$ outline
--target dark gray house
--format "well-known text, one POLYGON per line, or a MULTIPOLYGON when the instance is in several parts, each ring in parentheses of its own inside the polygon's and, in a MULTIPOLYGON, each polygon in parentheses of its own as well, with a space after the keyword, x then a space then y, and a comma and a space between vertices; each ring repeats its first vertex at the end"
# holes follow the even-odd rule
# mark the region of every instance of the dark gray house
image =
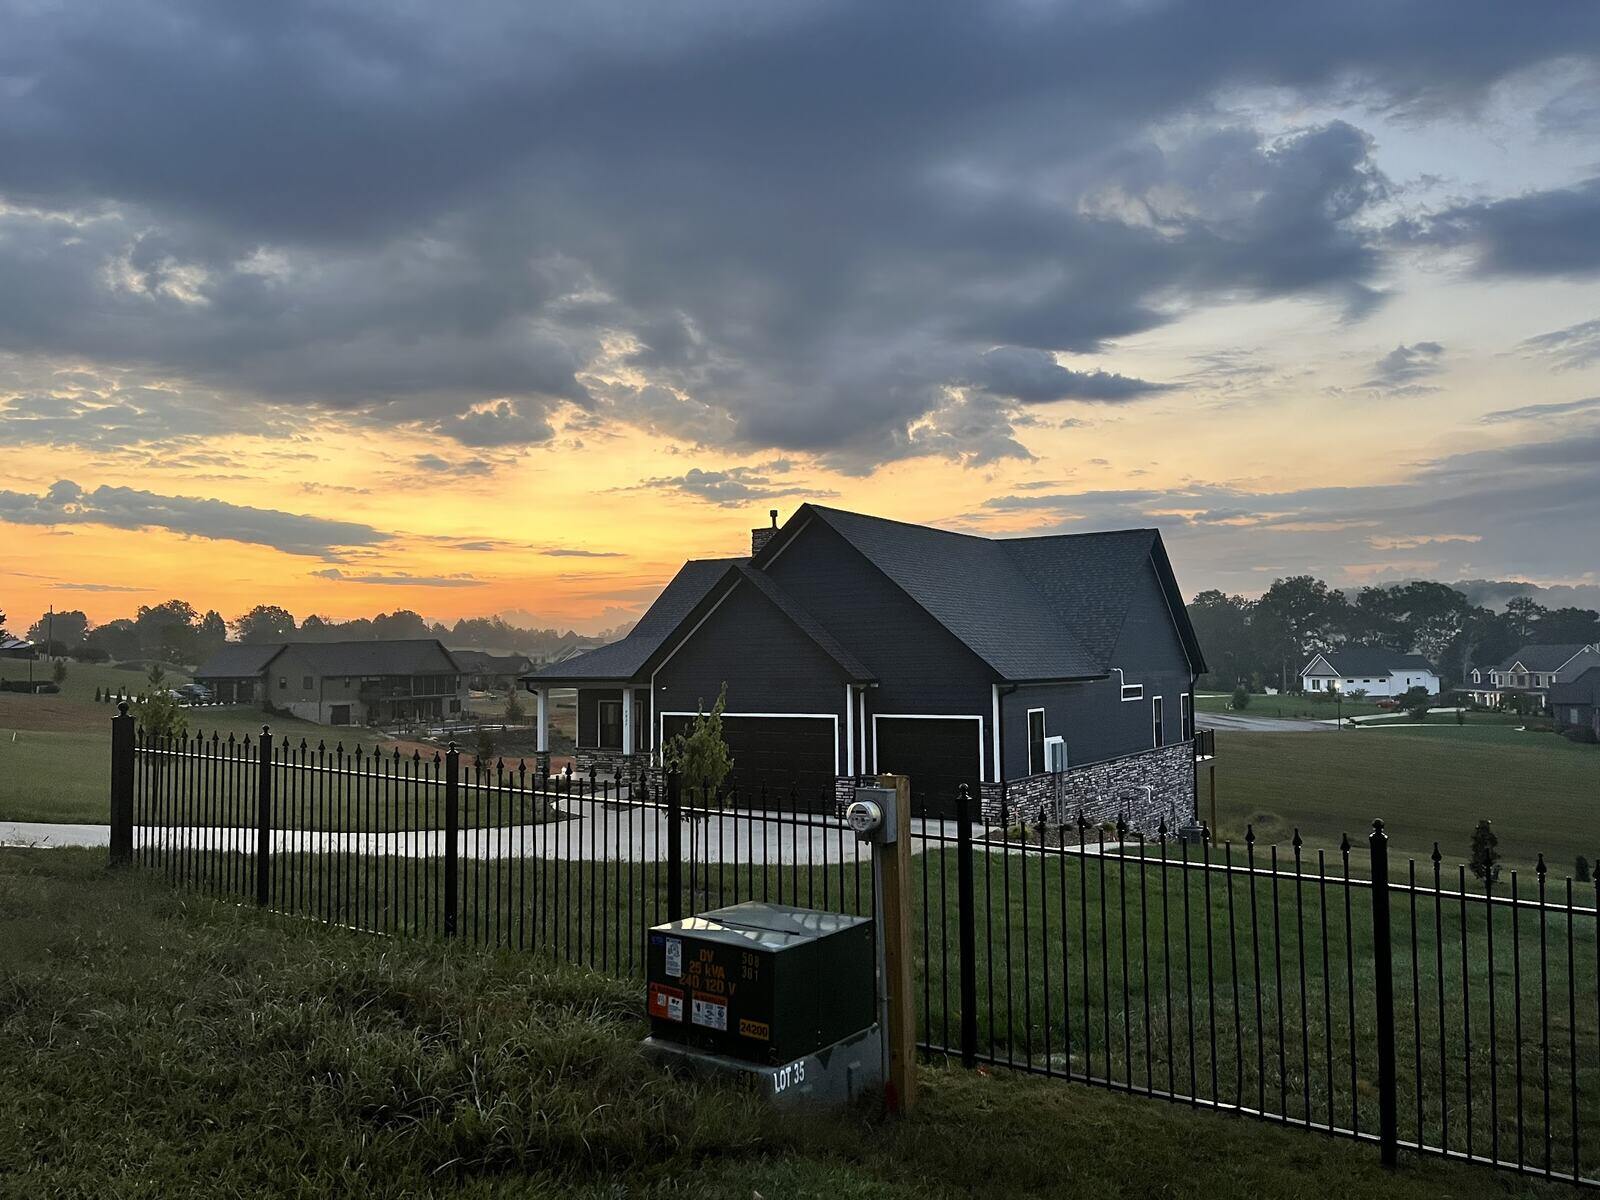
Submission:
POLYGON ((627 638, 524 678, 545 714, 551 689, 576 689, 578 764, 608 770, 657 763, 657 749, 727 686, 726 732, 741 789, 749 796, 764 785, 825 808, 859 775, 905 773, 928 812, 949 814, 958 784, 969 783, 993 815, 1004 801, 1011 816, 1090 814, 1091 819, 1188 820, 1193 806, 1193 681, 1206 667, 1158 531, 1147 529, 1035 538, 989 539, 806 504, 785 523, 754 531, 751 557, 693 561, 683 567, 627 638))
POLYGON ((1600 665, 1590 667, 1577 677, 1565 682, 1558 681, 1548 688, 1548 701, 1551 714, 1558 729, 1570 736, 1589 741, 1600 740, 1600 665))
POLYGON ((1571 681, 1593 666, 1600 665, 1600 646, 1588 644, 1530 644, 1523 647, 1497 665, 1485 668, 1475 667, 1469 671, 1466 688, 1478 704, 1498 705, 1515 696, 1530 696, 1541 708, 1547 705, 1550 688, 1554 685, 1571 681))

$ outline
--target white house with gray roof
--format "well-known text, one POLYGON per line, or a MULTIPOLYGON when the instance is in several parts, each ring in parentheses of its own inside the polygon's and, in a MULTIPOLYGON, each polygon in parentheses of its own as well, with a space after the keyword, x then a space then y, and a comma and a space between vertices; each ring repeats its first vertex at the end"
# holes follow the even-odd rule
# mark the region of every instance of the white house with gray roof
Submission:
POLYGON ((1345 646, 1318 654, 1301 670, 1302 688, 1312 694, 1361 691, 1372 697, 1401 697, 1414 687, 1424 687, 1430 695, 1437 695, 1441 689, 1440 679, 1432 665, 1421 655, 1365 646, 1345 646))

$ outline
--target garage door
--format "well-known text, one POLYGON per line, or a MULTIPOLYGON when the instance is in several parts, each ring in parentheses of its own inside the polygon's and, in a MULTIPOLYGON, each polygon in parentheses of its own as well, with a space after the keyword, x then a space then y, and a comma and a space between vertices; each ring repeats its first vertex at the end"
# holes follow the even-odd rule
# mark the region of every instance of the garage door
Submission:
POLYGON ((954 817, 957 788, 965 782, 976 799, 981 772, 979 742, 981 723, 974 719, 876 717, 874 723, 876 742, 876 768, 879 773, 908 775, 911 782, 914 814, 948 818, 954 817))
MULTIPOLYGON (((799 811, 828 812, 833 805, 835 774, 835 723, 827 718, 723 715, 723 732, 734 762, 734 776, 740 792, 740 803, 758 804, 764 786, 772 801, 769 806, 789 809, 791 788, 799 811)), ((669 738, 685 730, 691 717, 667 715, 663 718, 665 735, 669 738)))

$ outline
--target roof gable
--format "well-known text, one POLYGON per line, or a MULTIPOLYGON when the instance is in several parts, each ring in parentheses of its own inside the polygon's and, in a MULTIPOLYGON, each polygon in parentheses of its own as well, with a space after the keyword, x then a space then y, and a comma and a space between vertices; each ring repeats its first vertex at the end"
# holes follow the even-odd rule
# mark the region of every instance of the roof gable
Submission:
POLYGON ((697 609, 732 567, 747 560, 737 558, 689 560, 667 585, 628 635, 620 640, 543 668, 523 678, 535 681, 544 678, 565 681, 626 681, 637 675, 692 612, 697 609))
POLYGON ((1333 675, 1347 677, 1362 675, 1386 675, 1394 672, 1409 671, 1433 672, 1433 666, 1420 654, 1402 652, 1380 647, 1358 646, 1342 646, 1319 654, 1301 671, 1302 676, 1311 673, 1313 665, 1319 660, 1326 664, 1333 675))
POLYGON ((1501 663, 1494 669, 1503 672, 1520 668, 1532 672, 1553 672, 1561 669, 1574 658, 1590 649, 1587 644, 1530 644, 1522 647, 1501 663))
POLYGON ((194 672, 195 679, 212 678, 239 678, 259 675, 274 658, 285 649, 285 643, 225 643, 194 672))
POLYGON ((823 521, 1005 680, 1093 678, 1107 673, 1104 667, 1059 620, 1054 609, 998 541, 812 505, 802 506, 823 521))

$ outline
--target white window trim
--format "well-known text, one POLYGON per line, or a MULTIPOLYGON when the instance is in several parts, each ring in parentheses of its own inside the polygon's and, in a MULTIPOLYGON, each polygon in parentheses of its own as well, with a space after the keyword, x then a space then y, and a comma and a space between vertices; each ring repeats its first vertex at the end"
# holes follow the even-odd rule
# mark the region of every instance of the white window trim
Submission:
MULTIPOLYGON (((722 715, 728 718, 743 717, 826 720, 831 723, 833 730, 833 768, 836 779, 840 775, 839 768, 840 763, 838 730, 839 718, 836 713, 811 713, 743 712, 725 711, 722 715)), ((666 717, 677 716, 692 718, 698 716, 699 712, 676 710, 663 710, 658 715, 658 744, 665 744, 664 726, 666 717)))
POLYGON ((1180 695, 1180 732, 1183 740, 1193 740, 1196 735, 1196 726, 1192 692, 1185 692, 1180 695))
POLYGON ((878 761, 877 729, 879 720, 972 720, 977 722, 977 740, 979 769, 981 774, 984 757, 983 716, 968 714, 886 713, 872 713, 871 718, 872 741, 871 750, 871 774, 879 774, 878 761))
POLYGON ((1042 760, 1036 772, 1032 758, 1031 717, 1034 713, 1039 713, 1041 717, 1041 757, 1045 756, 1044 743, 1049 738, 1044 707, 1026 709, 1024 730, 1027 744, 1028 762, 1028 775, 1044 773, 1046 765, 1042 760))
POLYGON ((1122 684, 1121 689, 1121 702, 1137 702, 1144 699, 1144 686, 1141 682, 1133 684, 1122 684))
POLYGON ((1152 739, 1152 749, 1164 748, 1164 738, 1160 735, 1164 734, 1164 698, 1161 694, 1151 697, 1152 739))

